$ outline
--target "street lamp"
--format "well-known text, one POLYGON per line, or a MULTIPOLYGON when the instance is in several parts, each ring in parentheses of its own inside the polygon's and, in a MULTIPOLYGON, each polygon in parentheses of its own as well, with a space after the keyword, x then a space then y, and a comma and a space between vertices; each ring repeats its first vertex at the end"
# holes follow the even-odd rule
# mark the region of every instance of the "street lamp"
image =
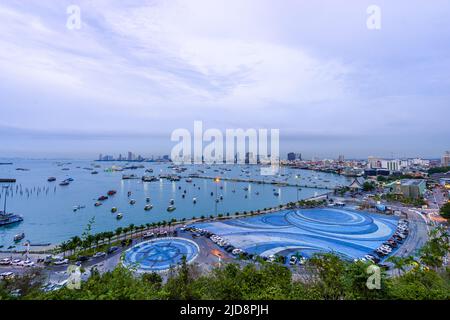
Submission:
POLYGON ((217 212, 218 196, 218 185, 220 182, 220 178, 218 177, 217 176, 214 180, 216 192, 215 195, 215 216, 217 216, 217 212))

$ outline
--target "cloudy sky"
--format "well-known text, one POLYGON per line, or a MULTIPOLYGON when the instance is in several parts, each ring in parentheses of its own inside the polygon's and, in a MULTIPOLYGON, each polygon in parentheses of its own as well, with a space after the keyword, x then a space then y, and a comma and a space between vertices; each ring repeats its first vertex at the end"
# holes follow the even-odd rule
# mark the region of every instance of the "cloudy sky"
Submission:
POLYGON ((93 157, 100 153, 123 153, 130 150, 147 155, 169 153, 174 143, 170 141, 170 133, 177 128, 192 129, 194 120, 202 120, 206 128, 280 128, 281 151, 301 152, 306 156, 336 157, 339 153, 349 157, 365 157, 369 155, 438 157, 450 146, 450 2, 446 0, 423 1, 415 0, 337 0, 319 1, 287 0, 129 0, 60 0, 5 0, 0 3, 0 156, 59 157, 93 157), (381 9, 381 30, 368 30, 366 7, 376 3, 381 9), (80 6, 82 26, 80 30, 67 29, 67 7, 72 4, 80 6))

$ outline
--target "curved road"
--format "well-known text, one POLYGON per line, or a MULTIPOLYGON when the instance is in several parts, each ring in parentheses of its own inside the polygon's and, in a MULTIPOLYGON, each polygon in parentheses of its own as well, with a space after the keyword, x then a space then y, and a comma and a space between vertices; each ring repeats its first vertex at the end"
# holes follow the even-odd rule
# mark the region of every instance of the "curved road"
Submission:
POLYGON ((401 210, 406 213, 409 223, 409 235, 404 242, 400 247, 393 255, 403 257, 416 254, 417 250, 421 248, 426 242, 428 238, 428 227, 425 219, 419 212, 408 209, 401 210))

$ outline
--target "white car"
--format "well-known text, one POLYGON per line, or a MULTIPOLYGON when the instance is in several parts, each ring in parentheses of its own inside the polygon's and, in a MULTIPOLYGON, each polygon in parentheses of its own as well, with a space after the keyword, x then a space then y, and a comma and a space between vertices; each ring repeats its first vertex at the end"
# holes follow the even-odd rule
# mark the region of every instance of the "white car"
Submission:
POLYGON ((0 265, 10 265, 11 263, 11 259, 7 258, 2 259, 0 261, 0 265))
POLYGON ((22 265, 24 267, 34 267, 35 265, 35 263, 31 261, 24 261, 22 265))
POLYGON ((107 255, 106 254, 105 252, 104 252, 98 252, 94 254, 93 257, 94 258, 101 258, 107 255))
POLYGON ((15 276, 13 272, 3 272, 5 273, 0 273, 0 279, 5 279, 3 280, 10 279, 14 278, 14 276, 15 276))
POLYGON ((11 264, 16 266, 20 265, 21 262, 22 264, 22 260, 20 259, 13 259, 11 264))
POLYGON ((237 255, 243 252, 243 250, 236 248, 238 249, 234 249, 232 252, 233 255, 237 255))
POLYGON ((291 256, 289 263, 290 265, 294 265, 297 264, 298 259, 297 258, 296 256, 291 256))
POLYGON ((62 260, 58 260, 53 262, 54 265, 61 265, 68 264, 69 262, 69 260, 68 259, 64 259, 62 260))
POLYGON ((268 261, 270 262, 274 262, 276 260, 276 256, 275 255, 271 255, 268 257, 268 261))

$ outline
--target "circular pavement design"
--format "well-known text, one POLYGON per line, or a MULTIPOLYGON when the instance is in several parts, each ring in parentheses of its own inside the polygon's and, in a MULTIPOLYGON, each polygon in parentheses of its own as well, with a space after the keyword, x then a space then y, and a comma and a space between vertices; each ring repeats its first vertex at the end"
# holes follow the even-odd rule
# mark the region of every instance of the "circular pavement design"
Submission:
POLYGON ((125 253, 123 259, 124 266, 131 268, 135 268, 137 272, 158 272, 167 270, 177 265, 182 261, 182 257, 185 256, 187 263, 191 262, 198 256, 199 248, 197 244, 190 240, 182 238, 174 238, 171 237, 167 238, 154 239, 140 243, 129 249, 125 253))

